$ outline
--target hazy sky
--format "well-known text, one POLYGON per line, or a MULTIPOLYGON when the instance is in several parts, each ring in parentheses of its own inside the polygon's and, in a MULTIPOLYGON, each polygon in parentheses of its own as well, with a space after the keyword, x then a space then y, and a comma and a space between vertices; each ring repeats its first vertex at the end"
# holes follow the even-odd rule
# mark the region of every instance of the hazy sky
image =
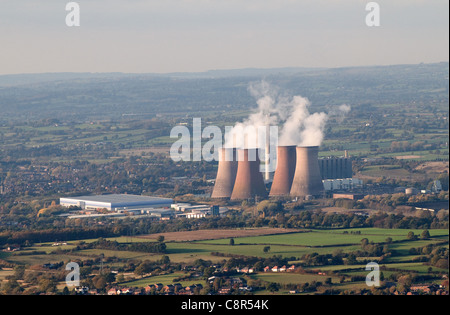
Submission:
POLYGON ((65 22, 67 12, 65 7, 69 0, 0 0, 0 74, 51 72, 155 72, 202 71, 216 69, 291 67, 334 67, 368 65, 380 65, 448 61, 449 49, 449 0, 384 0, 376 1, 380 6, 381 27, 368 27, 365 22, 367 12, 364 8, 369 1, 357 0, 79 0, 81 25, 77 27, 68 27, 65 22))

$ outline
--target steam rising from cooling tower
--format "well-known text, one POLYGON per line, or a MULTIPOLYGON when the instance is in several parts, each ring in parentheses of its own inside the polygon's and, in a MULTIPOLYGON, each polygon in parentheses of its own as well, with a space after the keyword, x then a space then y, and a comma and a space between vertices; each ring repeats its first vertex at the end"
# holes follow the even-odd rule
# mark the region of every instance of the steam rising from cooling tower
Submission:
POLYGON ((271 189, 270 196, 300 196, 317 195, 321 193, 323 189, 318 159, 318 150, 324 138, 324 130, 326 123, 330 116, 337 117, 337 122, 342 121, 346 113, 350 110, 350 106, 344 104, 336 108, 331 109, 328 114, 323 112, 309 113, 310 101, 302 96, 288 97, 277 88, 264 81, 251 84, 248 89, 251 95, 256 98, 257 109, 242 122, 237 123, 230 129, 226 130, 224 147, 228 149, 238 149, 238 159, 236 175, 234 175, 236 164, 219 162, 219 168, 212 198, 229 198, 233 200, 248 199, 256 197, 268 197, 260 167, 259 157, 263 157, 267 168, 268 162, 268 156, 273 156, 277 152, 277 164, 271 189), (258 132, 259 127, 280 126, 280 133, 261 136, 258 132), (235 178, 233 188, 230 195, 230 187, 234 177, 235 178), (254 159, 249 159, 249 155, 256 155, 254 159), (272 146, 274 142, 276 149, 272 146))
MULTIPOLYGON (((310 113, 309 108, 311 104, 309 100, 301 96, 290 97, 285 95, 278 87, 274 87, 264 80, 260 82, 251 84, 248 89, 251 95, 256 98, 258 107, 255 112, 242 122, 236 124, 228 134, 225 145, 227 147, 233 147, 242 148, 246 147, 245 139, 242 136, 242 130, 246 128, 251 128, 256 129, 260 126, 280 126, 280 131, 278 142, 281 145, 319 146, 322 142, 324 135, 324 129, 329 115, 323 112, 314 113, 310 113)), ((257 142, 255 134, 254 138, 247 138, 248 143, 257 144, 256 147, 264 150, 263 146, 257 142)), ((334 115, 338 112, 343 113, 346 108, 334 110, 332 114, 334 115)))

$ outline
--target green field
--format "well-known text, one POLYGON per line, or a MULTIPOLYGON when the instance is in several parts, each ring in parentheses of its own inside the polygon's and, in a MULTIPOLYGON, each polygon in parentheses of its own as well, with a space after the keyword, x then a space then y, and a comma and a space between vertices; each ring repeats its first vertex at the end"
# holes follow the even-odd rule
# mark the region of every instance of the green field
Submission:
MULTIPOLYGON (((210 252, 217 252, 227 254, 260 257, 270 257, 274 255, 281 255, 284 257, 299 257, 307 253, 316 252, 322 254, 332 253, 336 248, 316 248, 312 249, 307 247, 301 246, 270 245, 270 251, 265 254, 263 250, 266 245, 233 245, 235 246, 226 245, 190 243, 168 243, 167 245, 169 257, 174 261, 178 262, 185 260, 192 261, 199 258, 204 259, 209 259, 213 261, 224 259, 221 257, 211 256, 210 252)), ((347 250, 353 250, 358 247, 352 246, 345 249, 347 250)))
MULTIPOLYGON (((426 265, 416 260, 423 255, 410 255, 410 249, 423 247, 429 244, 440 243, 442 247, 448 248, 448 244, 441 244, 443 240, 448 242, 448 230, 428 230, 432 238, 424 240, 420 239, 408 240, 406 235, 411 231, 419 237, 423 230, 410 230, 371 228, 348 229, 313 230, 300 233, 294 233, 260 236, 234 238, 234 245, 230 245, 229 238, 225 239, 185 242, 171 241, 166 243, 167 249, 165 254, 101 249, 76 249, 77 241, 71 241, 66 245, 56 247, 49 243, 38 244, 14 253, 0 252, 0 258, 6 261, 27 266, 37 266, 49 263, 55 263, 91 259, 97 259, 101 257, 115 259, 106 265, 113 270, 122 266, 128 261, 132 261, 137 264, 141 261, 159 261, 164 255, 169 257, 171 263, 192 263, 200 259, 219 264, 233 255, 268 258, 275 255, 288 258, 290 264, 297 264, 302 262, 302 257, 307 254, 333 254, 339 251, 346 253, 361 250, 361 239, 366 238, 373 243, 385 243, 387 237, 393 238, 388 247, 397 253, 380 264, 383 269, 383 274, 386 278, 397 272, 413 273, 425 275, 430 272, 444 272, 449 271, 426 265), (270 247, 269 251, 263 252, 266 246, 270 247), (212 255, 213 251, 224 255, 212 255)), ((349 281, 352 276, 363 276, 367 274, 365 263, 348 265, 303 266, 306 272, 298 273, 288 273, 260 272, 246 276, 248 280, 262 281, 266 283, 275 282, 281 284, 296 284, 316 282, 324 283, 327 278, 331 278, 333 287, 338 289, 355 290, 364 284, 349 281), (318 273, 326 271, 327 275, 318 273), (341 283, 343 276, 346 280, 341 283)), ((187 272, 177 271, 166 275, 146 276, 141 278, 129 273, 122 285, 140 287, 156 283, 169 284, 178 278, 188 276, 187 272)), ((119 237, 108 239, 122 243, 155 241, 142 238, 119 237)), ((205 279, 201 277, 179 282, 184 286, 196 283, 204 283, 205 279)), ((0 270, 0 280, 12 274, 11 270, 0 270)), ((380 257, 358 257, 358 261, 376 260, 380 257)), ((289 294, 287 290, 281 290, 276 294, 289 294)), ((254 294, 266 294, 271 293, 263 290, 254 294)), ((95 240, 82 240, 87 243, 95 240)))
MULTIPOLYGON (((354 229, 332 230, 315 230, 307 232, 266 236, 248 237, 234 238, 235 244, 250 244, 273 245, 277 244, 290 245, 313 247, 321 247, 339 245, 349 245, 360 244, 362 239, 365 238, 376 243, 385 242, 388 237, 395 241, 407 240, 407 235, 409 231, 413 231, 415 235, 420 235, 424 230, 397 230, 369 228, 365 229, 354 229), (361 234, 352 234, 352 232, 361 232, 361 234)), ((229 239, 222 239, 218 240, 198 241, 198 243, 224 245, 229 244, 229 239)), ((448 230, 430 230, 430 236, 448 236, 448 230)))
MULTIPOLYGON (((411 231, 419 237, 423 230, 407 230, 371 228, 359 229, 312 230, 307 232, 260 236, 235 238, 233 247, 229 238, 223 239, 186 242, 166 242, 167 250, 166 255, 174 262, 192 262, 198 259, 221 261, 223 257, 211 256, 212 251, 227 254, 261 257, 270 257, 274 255, 280 255, 284 257, 300 257, 306 254, 315 252, 319 254, 330 254, 338 250, 347 252, 360 249, 361 239, 366 238, 373 243, 384 243, 389 236, 393 242, 389 246, 403 256, 392 257, 394 262, 402 261, 402 257, 406 257, 411 247, 421 247, 448 239, 448 230, 429 230, 431 238, 427 240, 407 240, 407 233, 411 231), (270 251, 264 252, 265 246, 270 246, 270 251)), ((72 241, 65 245, 55 247, 48 243, 37 244, 23 250, 16 254, 3 253, 2 257, 7 260, 27 264, 38 264, 47 262, 64 261, 85 256, 90 257, 97 257, 102 254, 106 257, 115 257, 124 259, 143 260, 157 260, 161 259, 162 254, 148 253, 102 249, 89 249, 75 250, 76 242, 72 241), (61 252, 65 250, 72 250, 67 253, 61 252)), ((140 242, 150 242, 154 240, 142 238, 119 237, 107 239, 121 243, 140 242)), ((96 240, 92 239, 82 241, 88 243, 96 240)))

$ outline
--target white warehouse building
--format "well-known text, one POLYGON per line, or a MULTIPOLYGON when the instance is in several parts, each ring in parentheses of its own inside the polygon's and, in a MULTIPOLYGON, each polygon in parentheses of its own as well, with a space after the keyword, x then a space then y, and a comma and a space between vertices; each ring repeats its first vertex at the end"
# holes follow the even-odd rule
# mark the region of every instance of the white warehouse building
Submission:
POLYGON ((122 194, 109 194, 107 195, 85 196, 66 198, 60 198, 60 205, 65 207, 76 206, 84 210, 106 209, 112 211, 117 210, 144 208, 162 208, 166 207, 170 208, 174 199, 149 196, 122 194))

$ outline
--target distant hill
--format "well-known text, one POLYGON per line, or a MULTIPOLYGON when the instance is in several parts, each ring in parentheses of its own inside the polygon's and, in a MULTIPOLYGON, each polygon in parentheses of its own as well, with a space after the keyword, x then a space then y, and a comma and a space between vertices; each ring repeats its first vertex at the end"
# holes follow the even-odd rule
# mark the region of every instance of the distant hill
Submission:
POLYGON ((77 79, 107 78, 108 77, 125 76, 124 74, 118 73, 76 73, 69 72, 65 73, 48 73, 26 74, 22 74, 0 75, 0 87, 4 87, 22 85, 41 83, 56 81, 61 81, 77 79))
POLYGON ((160 73, 122 73, 118 72, 106 73, 91 73, 85 72, 77 73, 73 72, 51 73, 21 74, 0 75, 0 86, 11 86, 31 84, 57 81, 61 81, 79 79, 90 79, 123 78, 136 76, 143 77, 164 77, 187 78, 212 78, 260 76, 269 75, 299 73, 309 71, 314 71, 323 70, 327 68, 308 68, 289 67, 285 68, 271 68, 265 69, 251 68, 241 69, 219 70, 211 70, 203 72, 179 72, 159 74, 160 73))
POLYGON ((120 73, 55 73, 4 75, 0 76, 0 122, 10 121, 15 119, 30 120, 53 118, 71 120, 108 119, 120 119, 124 117, 152 117, 159 115, 170 117, 201 115, 196 117, 241 111, 245 112, 255 107, 256 103, 247 90, 249 83, 264 79, 285 90, 291 95, 301 95, 310 99, 315 109, 327 108, 334 105, 348 104, 354 107, 363 106, 369 110, 371 104, 385 104, 432 103, 448 105, 448 80, 449 62, 429 64, 334 68, 330 69, 304 68, 213 70, 199 73, 140 74, 120 73))

